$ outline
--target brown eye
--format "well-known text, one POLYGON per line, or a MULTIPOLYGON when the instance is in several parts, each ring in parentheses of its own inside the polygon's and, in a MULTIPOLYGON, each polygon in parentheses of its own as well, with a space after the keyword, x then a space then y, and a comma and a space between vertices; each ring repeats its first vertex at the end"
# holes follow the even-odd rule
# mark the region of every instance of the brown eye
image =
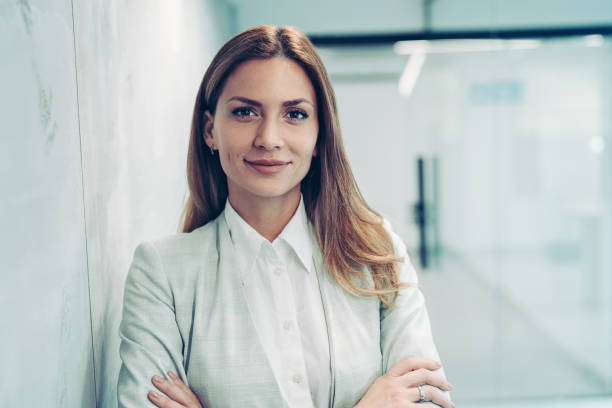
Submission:
POLYGON ((255 114, 251 108, 249 107, 240 107, 233 110, 232 113, 235 116, 241 117, 245 117, 254 116, 255 114))
POLYGON ((300 110, 293 110, 289 112, 288 115, 290 119, 301 120, 308 118, 308 115, 304 112, 300 110))

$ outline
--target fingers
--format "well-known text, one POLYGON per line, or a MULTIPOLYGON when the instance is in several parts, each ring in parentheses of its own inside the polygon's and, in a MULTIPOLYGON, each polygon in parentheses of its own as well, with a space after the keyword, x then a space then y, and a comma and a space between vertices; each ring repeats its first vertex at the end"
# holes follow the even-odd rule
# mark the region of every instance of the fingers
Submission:
POLYGON ((435 372, 422 368, 410 372, 400 377, 402 382, 406 387, 410 388, 425 384, 434 386, 445 391, 450 391, 453 387, 440 372, 435 372))
POLYGON ((186 393, 191 393, 191 389, 186 385, 185 385, 183 381, 171 371, 169 371, 168 374, 171 380, 182 390, 186 393))
POLYGON ((166 395, 164 396, 152 391, 149 393, 149 397, 158 407, 167 408, 183 407, 190 408, 203 408, 198 398, 188 386, 177 376, 169 370, 168 375, 170 377, 171 381, 166 380, 157 375, 152 378, 153 384, 166 395))
MULTIPOLYGON (((164 408, 169 407, 180 406, 187 405, 186 394, 184 389, 178 384, 176 384, 173 378, 173 382, 166 380, 159 376, 155 375, 152 379, 152 383, 161 391, 168 397, 173 401, 182 405, 163 405, 164 408)), ((162 400, 167 398, 162 396, 162 400)), ((181 380, 180 383, 184 385, 181 380)), ((172 379, 172 376, 169 377, 172 379)))
POLYGON ((441 368, 441 364, 434 360, 422 357, 408 357, 401 360, 389 369, 387 372, 388 375, 396 376, 400 376, 417 369, 422 368, 429 370, 436 370, 441 368))
MULTIPOLYGON (((425 401, 430 401, 444 408, 455 408, 455 404, 446 397, 438 388, 428 385, 424 385, 420 387, 423 389, 425 396, 425 401)), ((420 392, 417 387, 409 389, 412 393, 411 400, 415 402, 419 402, 421 398, 420 392)))
POLYGON ((176 402, 154 391, 149 391, 148 396, 149 400, 156 406, 160 408, 183 408, 183 406, 176 402))

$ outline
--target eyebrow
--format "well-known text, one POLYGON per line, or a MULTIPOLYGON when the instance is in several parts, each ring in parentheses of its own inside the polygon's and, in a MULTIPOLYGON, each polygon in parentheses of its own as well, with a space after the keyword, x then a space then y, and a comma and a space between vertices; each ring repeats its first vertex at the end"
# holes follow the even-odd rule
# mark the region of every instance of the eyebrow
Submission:
MULTIPOLYGON (((235 96, 228 99, 228 103, 233 100, 239 101, 259 107, 263 106, 260 102, 244 97, 239 96, 235 96)), ((282 105, 284 107, 295 106, 301 103, 308 103, 314 107, 314 104, 307 99, 303 98, 296 99, 283 102, 282 105)))

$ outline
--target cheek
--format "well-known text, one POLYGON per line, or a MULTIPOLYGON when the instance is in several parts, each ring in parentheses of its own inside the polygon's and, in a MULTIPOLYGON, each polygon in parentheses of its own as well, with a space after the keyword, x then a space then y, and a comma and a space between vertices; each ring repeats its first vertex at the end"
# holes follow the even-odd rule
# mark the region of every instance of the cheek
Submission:
POLYGON ((312 157, 314 153, 315 155, 319 152, 316 152, 316 145, 318 137, 318 132, 315 128, 314 132, 309 133, 307 140, 308 141, 305 146, 305 155, 307 155, 311 157, 312 157))
POLYGON ((233 133, 229 128, 228 131, 223 132, 222 137, 219 138, 220 142, 221 155, 227 160, 231 160, 233 161, 243 156, 249 151, 250 147, 248 139, 243 133, 234 131, 233 133))
POLYGON ((233 173, 232 168, 236 167, 237 162, 239 161, 238 156, 239 149, 232 138, 224 137, 228 135, 224 133, 222 137, 217 139, 218 145, 218 150, 219 158, 223 171, 227 174, 233 173))
POLYGON ((312 156, 312 154, 316 144, 318 135, 318 125, 310 125, 308 126, 301 126, 298 130, 292 129, 293 134, 289 134, 286 140, 290 140, 291 142, 290 146, 294 151, 301 156, 312 156))
POLYGON ((227 170, 232 171, 231 169, 239 166, 242 162, 242 157, 244 156, 239 149, 235 146, 225 146, 225 149, 221 152, 220 157, 221 163, 223 168, 227 170))

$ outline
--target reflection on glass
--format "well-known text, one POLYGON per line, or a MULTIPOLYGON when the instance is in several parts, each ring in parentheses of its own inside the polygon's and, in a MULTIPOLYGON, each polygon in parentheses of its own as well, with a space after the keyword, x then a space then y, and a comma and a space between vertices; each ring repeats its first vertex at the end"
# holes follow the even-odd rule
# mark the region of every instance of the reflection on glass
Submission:
POLYGON ((347 147, 365 198, 397 224, 416 258, 419 237, 411 211, 417 197, 416 160, 425 156, 426 168, 436 168, 436 178, 424 172, 432 221, 440 256, 421 276, 436 338, 458 401, 494 399, 604 395, 612 391, 610 250, 612 246, 610 121, 611 84, 610 41, 599 35, 556 39, 535 39, 519 41, 407 42, 385 47, 322 50, 337 91, 347 147))

